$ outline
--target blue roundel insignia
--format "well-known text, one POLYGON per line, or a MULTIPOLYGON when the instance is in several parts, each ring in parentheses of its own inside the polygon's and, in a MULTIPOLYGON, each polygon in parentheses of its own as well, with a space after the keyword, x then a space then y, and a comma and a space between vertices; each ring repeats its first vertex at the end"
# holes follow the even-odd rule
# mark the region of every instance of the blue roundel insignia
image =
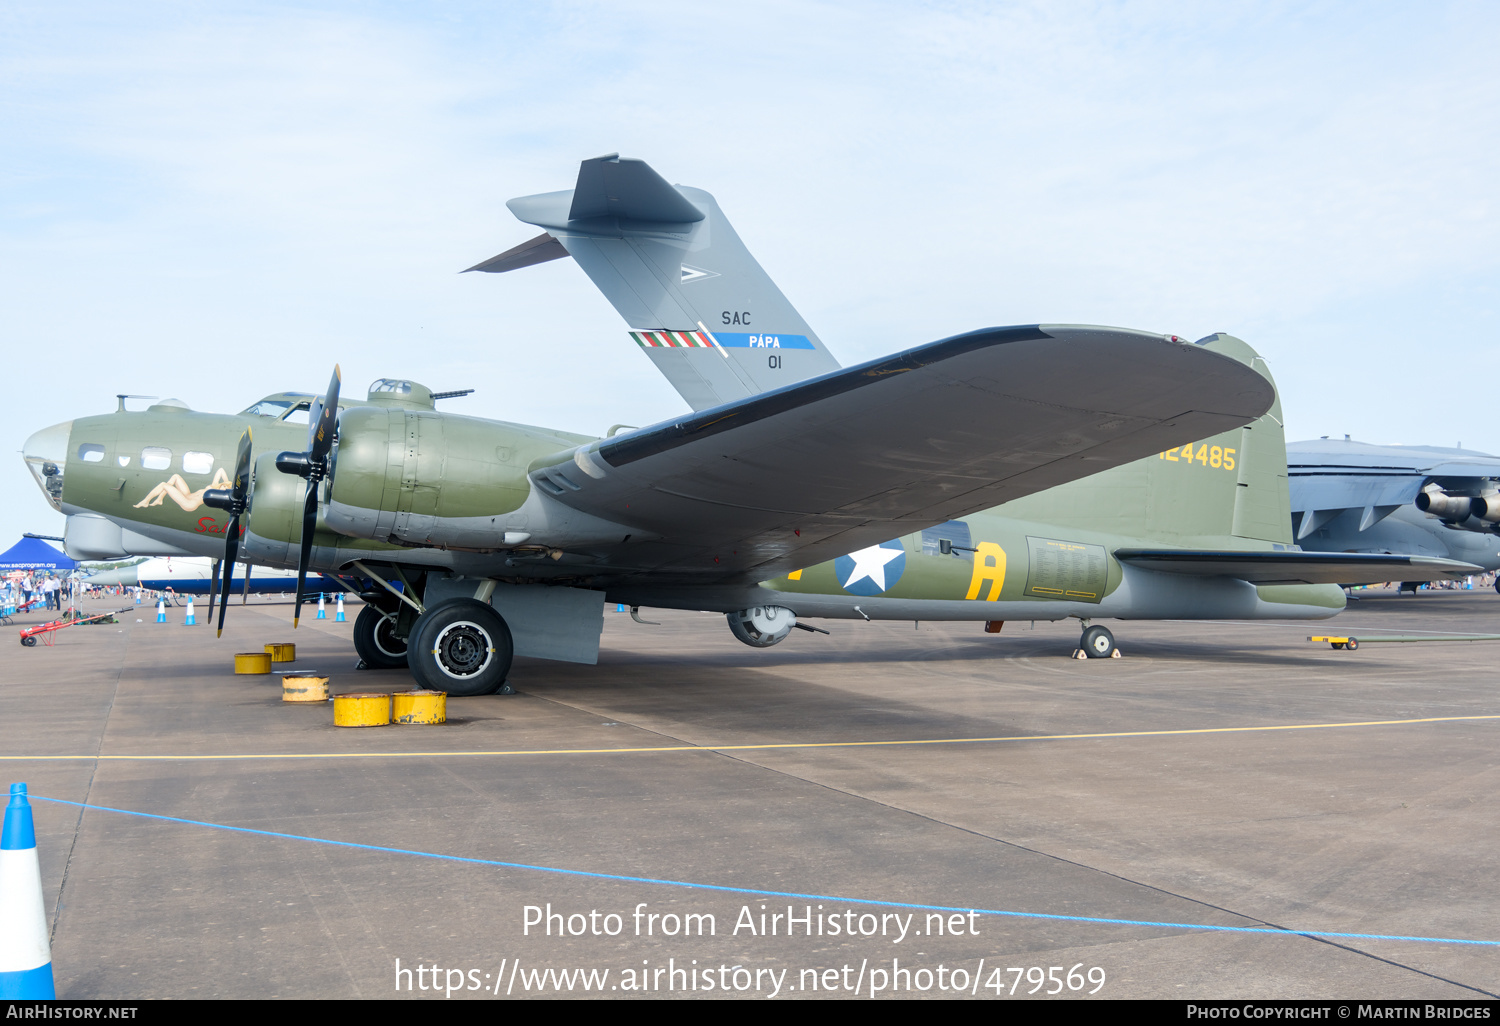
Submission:
POLYGON ((903 574, 906 561, 906 552, 898 539, 835 558, 835 571, 837 579, 847 593, 863 596, 876 596, 893 587, 903 574))

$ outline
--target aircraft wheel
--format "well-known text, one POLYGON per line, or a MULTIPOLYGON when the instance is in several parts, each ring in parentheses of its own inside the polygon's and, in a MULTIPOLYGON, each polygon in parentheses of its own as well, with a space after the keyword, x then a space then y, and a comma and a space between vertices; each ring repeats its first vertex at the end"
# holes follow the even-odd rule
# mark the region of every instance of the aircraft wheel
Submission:
POLYGON ((1088 628, 1083 632, 1079 646, 1088 658, 1109 658, 1115 650, 1115 641, 1111 632, 1104 627, 1095 625, 1088 628))
POLYGON ((408 667, 408 642, 394 637, 395 614, 385 612, 372 605, 366 605, 356 618, 353 635, 354 647, 368 669, 394 669, 408 667))
POLYGON ((505 683, 513 659, 513 640, 504 619, 489 605, 474 599, 454 599, 429 609, 414 623, 409 640, 408 665, 415 679, 422 687, 460 697, 490 694, 500 689, 505 683))

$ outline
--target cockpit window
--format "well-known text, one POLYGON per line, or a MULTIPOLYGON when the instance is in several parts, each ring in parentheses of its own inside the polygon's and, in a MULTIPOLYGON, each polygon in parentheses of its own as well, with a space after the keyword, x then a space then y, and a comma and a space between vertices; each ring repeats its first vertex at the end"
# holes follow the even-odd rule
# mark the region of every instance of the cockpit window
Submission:
POLYGON ((102 462, 106 451, 102 445, 90 443, 86 443, 79 446, 78 455, 79 459, 85 462, 102 462))
POLYGON ((306 424, 310 423, 310 403, 302 402, 293 407, 281 418, 285 423, 306 424))
POLYGON ((170 466, 172 454, 170 449, 162 447, 147 447, 142 450, 141 460, 143 468, 149 470, 167 470, 170 466))
POLYGON ((371 395, 382 393, 401 395, 409 395, 412 390, 412 383, 408 380, 382 378, 375 381, 368 390, 371 395))
POLYGON ((285 415, 292 405, 291 401, 264 400, 255 404, 242 412, 245 415, 254 415, 272 417, 279 419, 285 415))

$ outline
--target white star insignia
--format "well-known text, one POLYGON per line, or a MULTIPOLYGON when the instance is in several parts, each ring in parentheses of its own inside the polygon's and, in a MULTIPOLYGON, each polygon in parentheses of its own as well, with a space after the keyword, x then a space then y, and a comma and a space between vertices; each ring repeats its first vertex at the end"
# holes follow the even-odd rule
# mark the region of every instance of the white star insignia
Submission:
POLYGON ((865 578, 869 578, 882 592, 887 588, 885 571, 886 565, 904 554, 903 549, 886 548, 878 545, 847 554, 856 563, 848 578, 843 584, 845 589, 865 578))

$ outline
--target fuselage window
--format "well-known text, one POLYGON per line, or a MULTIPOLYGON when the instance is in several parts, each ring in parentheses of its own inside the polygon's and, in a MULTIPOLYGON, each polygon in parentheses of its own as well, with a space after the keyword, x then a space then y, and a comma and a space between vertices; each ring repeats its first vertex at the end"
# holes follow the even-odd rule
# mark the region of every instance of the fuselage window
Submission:
POLYGON ((102 445, 90 443, 80 445, 78 452, 79 459, 85 462, 95 463, 104 460, 105 450, 102 445))
POLYGON ((184 453, 182 461, 183 472, 186 473, 207 475, 212 472, 214 457, 212 453, 189 451, 184 453))
POLYGON ((142 451, 141 457, 142 467, 148 470, 165 470, 170 467, 172 456, 171 450, 163 447, 145 447, 142 451))
POLYGON ((950 521, 921 532, 923 555, 933 555, 950 554, 962 558, 970 558, 971 554, 969 551, 973 546, 970 529, 965 521, 950 521))
POLYGON ((123 468, 129 466, 131 458, 127 455, 121 455, 117 456, 117 464, 123 468))

